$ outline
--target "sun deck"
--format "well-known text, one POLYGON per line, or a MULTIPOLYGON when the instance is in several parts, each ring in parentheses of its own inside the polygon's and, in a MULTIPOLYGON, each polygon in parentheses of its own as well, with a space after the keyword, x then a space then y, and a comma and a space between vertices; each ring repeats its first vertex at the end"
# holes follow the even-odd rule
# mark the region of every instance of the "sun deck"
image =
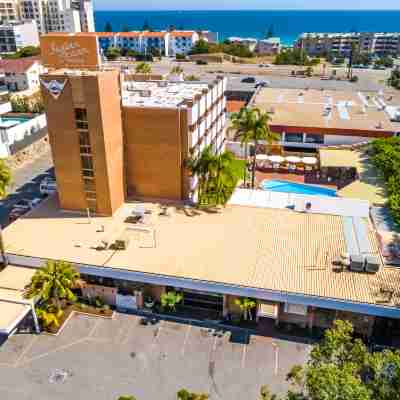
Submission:
MULTIPOLYGON (((169 216, 160 215, 160 204, 144 203, 144 208, 149 211, 144 224, 128 224, 124 222, 127 215, 131 215, 137 204, 125 204, 114 217, 92 217, 89 222, 87 216, 58 210, 58 200, 52 197, 40 206, 5 229, 4 234, 7 253, 45 259, 61 259, 80 264, 183 279, 260 289, 282 293, 291 293, 361 303, 396 306, 399 299, 400 270, 384 268, 374 275, 344 271, 338 273, 331 262, 346 250, 342 216, 298 213, 294 211, 240 206, 229 206, 221 212, 210 213, 170 206, 169 216), (112 242, 122 236, 129 237, 129 244, 126 250, 95 250, 100 242, 112 242), (382 293, 388 290, 394 291, 388 301, 382 293)), ((373 254, 378 254, 377 242, 370 227, 368 234, 373 254)))

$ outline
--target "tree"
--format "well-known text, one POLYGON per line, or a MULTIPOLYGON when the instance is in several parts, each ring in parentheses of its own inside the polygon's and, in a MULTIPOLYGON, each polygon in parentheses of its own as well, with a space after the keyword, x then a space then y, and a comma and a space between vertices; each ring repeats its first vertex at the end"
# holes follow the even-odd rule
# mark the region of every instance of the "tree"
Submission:
POLYGON ((126 395, 122 396, 121 396, 117 399, 120 400, 135 400, 137 399, 133 396, 129 396, 126 395))
POLYGON ((183 68, 178 65, 179 66, 174 66, 172 69, 171 67, 170 74, 176 75, 179 75, 183 73, 183 68))
POLYGON ((177 399, 180 400, 207 400, 209 399, 209 395, 205 394, 200 394, 192 392, 190 392, 185 389, 181 389, 181 390, 177 392, 177 399))
POLYGON ((269 27, 265 36, 266 39, 268 39, 274 36, 274 30, 273 25, 272 23, 269 27))
POLYGON ((183 295, 180 293, 174 291, 170 291, 162 294, 160 299, 161 303, 161 306, 170 310, 171 311, 175 311, 176 309, 176 305, 180 303, 183 299, 183 295))
POLYGON ((128 32, 130 31, 130 27, 128 25, 124 24, 121 29, 121 32, 128 32))
POLYGON ((4 198, 5 197, 7 193, 7 189, 11 182, 12 181, 11 176, 11 171, 7 164, 3 161, 5 160, 0 160, 0 198, 4 198))
POLYGON ((109 47, 106 52, 106 55, 107 59, 111 60, 115 60, 121 56, 121 51, 119 48, 115 47, 109 47))
POLYGON ((251 310, 253 310, 256 306, 256 301, 252 299, 245 297, 243 298, 239 298, 235 299, 235 303, 240 309, 242 313, 244 321, 245 320, 252 320, 251 310))
POLYGON ((288 399, 323 400, 400 400, 400 351, 387 351, 372 354, 361 340, 353 338, 353 328, 350 322, 337 320, 334 323, 332 328, 327 330, 322 341, 313 347, 308 362, 304 367, 300 366, 293 367, 287 377, 297 391, 288 393, 288 399))
POLYGON ((4 58, 11 59, 15 59, 29 57, 39 56, 40 54, 40 47, 32 46, 27 46, 20 49, 16 52, 11 54, 4 55, 4 58))
POLYGON ((395 67, 397 68, 393 70, 392 69, 391 74, 388 80, 388 85, 393 87, 397 89, 400 89, 400 71, 399 67, 395 67))
POLYGON ((184 80, 187 81, 200 81, 200 78, 198 76, 190 74, 191 75, 185 75, 184 80))
POLYGON ((27 298, 36 298, 42 301, 44 304, 53 305, 60 307, 61 303, 61 300, 65 299, 69 301, 75 301, 76 297, 72 291, 73 288, 78 284, 79 274, 75 268, 70 263, 62 261, 47 261, 46 264, 36 271, 32 278, 26 294, 27 298))
MULTIPOLYGON (((246 108, 241 108, 239 112, 231 114, 231 125, 228 129, 234 132, 234 139, 240 141, 242 146, 244 146, 244 157, 247 162, 248 155, 248 144, 251 140, 251 130, 252 117, 250 109, 246 108)), ((244 185, 246 185, 247 173, 246 169, 244 169, 244 175, 243 177, 244 185)))
POLYGON ((104 29, 105 32, 113 32, 113 28, 110 22, 106 22, 104 29))
POLYGON ((141 62, 137 64, 135 69, 136 73, 145 74, 150 74, 152 71, 151 65, 150 64, 143 62, 141 62))
POLYGON ((143 25, 142 30, 145 31, 151 31, 152 29, 150 25, 148 20, 146 19, 143 25))
POLYGON ((199 39, 192 48, 190 52, 190 54, 205 54, 209 53, 209 45, 207 41, 203 39, 199 39))

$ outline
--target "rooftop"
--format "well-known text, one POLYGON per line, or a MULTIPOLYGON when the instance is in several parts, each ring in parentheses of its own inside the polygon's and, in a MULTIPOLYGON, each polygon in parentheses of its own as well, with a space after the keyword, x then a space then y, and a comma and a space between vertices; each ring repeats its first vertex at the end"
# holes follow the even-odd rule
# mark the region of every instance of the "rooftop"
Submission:
MULTIPOLYGON (((70 262, 128 271, 154 276, 192 279, 211 284, 224 284, 236 287, 247 287, 268 290, 283 294, 299 294, 360 303, 375 304, 380 303, 386 306, 397 306, 400 300, 399 284, 400 270, 393 268, 381 268, 377 274, 356 273, 347 271, 337 273, 332 261, 346 250, 344 227, 344 218, 339 216, 303 213, 285 209, 276 209, 229 205, 221 212, 206 212, 169 205, 169 216, 160 215, 160 203, 139 203, 146 212, 143 224, 125 223, 126 217, 139 207, 137 203, 126 204, 112 217, 92 217, 90 223, 85 215, 58 210, 58 198, 52 197, 45 201, 36 209, 19 219, 4 230, 6 253, 49 259, 62 259, 70 262), (129 244, 126 250, 96 250, 100 243, 112 243, 121 236, 129 238, 129 244), (382 298, 383 288, 392 288, 395 292, 390 301, 382 298)), ((373 254, 378 254, 377 242, 369 222, 364 218, 367 228, 367 237, 373 254)))
POLYGON ((386 98, 382 95, 370 95, 360 92, 319 90, 311 89, 307 90, 264 88, 255 97, 254 106, 272 112, 271 126, 278 128, 283 127, 306 128, 320 128, 327 132, 332 131, 353 133, 358 131, 363 133, 374 132, 391 133, 400 129, 400 124, 391 120, 391 112, 400 103, 400 99, 394 99, 392 95, 386 98))
POLYGON ((1 59, 0 62, 0 70, 5 72, 18 73, 24 73, 36 63, 40 62, 39 58, 37 57, 25 57, 27 58, 11 59, 1 59))
POLYGON ((309 37, 313 38, 324 37, 332 38, 339 37, 347 38, 364 36, 387 37, 400 37, 400 33, 392 32, 345 32, 329 32, 331 33, 325 32, 308 32, 300 34, 300 38, 305 38, 309 37))
POLYGON ((208 84, 199 82, 188 83, 182 82, 156 81, 128 81, 123 83, 122 90, 122 100, 123 106, 140 107, 151 107, 174 108, 181 104, 186 100, 193 100, 195 96, 201 94, 204 89, 208 89, 208 84))

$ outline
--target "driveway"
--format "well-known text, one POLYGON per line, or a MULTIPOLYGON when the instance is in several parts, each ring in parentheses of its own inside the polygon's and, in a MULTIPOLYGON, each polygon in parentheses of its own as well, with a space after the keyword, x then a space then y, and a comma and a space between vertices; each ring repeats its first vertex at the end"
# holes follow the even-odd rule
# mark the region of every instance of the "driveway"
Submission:
POLYGON ((247 331, 227 332, 216 332, 210 329, 172 322, 161 321, 154 325, 144 326, 138 316, 117 313, 112 320, 91 317, 79 314, 73 317, 59 336, 20 334, 14 335, 0 347, 0 398, 26 400, 66 400, 74 399, 113 400, 124 394, 132 394, 139 400, 176 399, 176 392, 183 387, 193 391, 210 393, 210 399, 257 399, 261 385, 268 384, 273 391, 281 392, 288 388, 284 377, 293 364, 305 362, 309 349, 308 345, 260 336, 248 336, 247 331))

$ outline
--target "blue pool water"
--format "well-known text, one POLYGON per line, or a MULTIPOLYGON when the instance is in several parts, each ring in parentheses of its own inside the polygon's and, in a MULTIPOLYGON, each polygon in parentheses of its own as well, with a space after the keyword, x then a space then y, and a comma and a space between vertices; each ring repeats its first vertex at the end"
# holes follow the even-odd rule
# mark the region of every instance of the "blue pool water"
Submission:
POLYGON ((326 196, 331 197, 336 197, 336 191, 332 189, 329 189, 311 185, 296 183, 287 181, 279 180, 265 180, 262 184, 262 189, 275 192, 292 193, 310 195, 326 196))

